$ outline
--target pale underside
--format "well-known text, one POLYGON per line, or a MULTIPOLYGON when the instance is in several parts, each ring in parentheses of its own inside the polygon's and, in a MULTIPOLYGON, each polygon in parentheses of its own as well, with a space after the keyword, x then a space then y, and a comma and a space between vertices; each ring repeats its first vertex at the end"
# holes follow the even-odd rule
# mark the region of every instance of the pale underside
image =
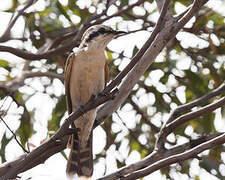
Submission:
MULTIPOLYGON (((70 55, 68 64, 66 68, 71 68, 70 73, 69 87, 69 91, 71 102, 70 108, 74 113, 80 106, 85 104, 89 100, 92 95, 96 95, 104 89, 105 83, 105 76, 107 72, 105 72, 106 59, 104 53, 100 53, 95 51, 87 51, 83 50, 75 54, 70 55)), ((82 116, 75 121, 75 126, 80 129, 78 132, 79 142, 80 140, 80 146, 83 147, 86 145, 88 138, 91 132, 92 128, 96 115, 96 109, 93 109, 82 116)))

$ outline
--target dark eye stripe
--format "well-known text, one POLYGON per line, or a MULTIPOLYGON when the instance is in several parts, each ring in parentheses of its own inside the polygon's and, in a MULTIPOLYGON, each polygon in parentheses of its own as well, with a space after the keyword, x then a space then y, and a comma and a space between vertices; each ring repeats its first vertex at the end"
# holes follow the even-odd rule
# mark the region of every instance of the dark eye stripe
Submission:
POLYGON ((110 34, 113 32, 110 30, 108 30, 104 28, 100 28, 100 29, 97 30, 99 31, 92 31, 89 36, 87 40, 87 42, 89 42, 96 37, 100 35, 106 34, 110 34))
POLYGON ((103 34, 109 34, 113 32, 110 30, 108 30, 104 28, 100 28, 98 31, 98 33, 103 34))

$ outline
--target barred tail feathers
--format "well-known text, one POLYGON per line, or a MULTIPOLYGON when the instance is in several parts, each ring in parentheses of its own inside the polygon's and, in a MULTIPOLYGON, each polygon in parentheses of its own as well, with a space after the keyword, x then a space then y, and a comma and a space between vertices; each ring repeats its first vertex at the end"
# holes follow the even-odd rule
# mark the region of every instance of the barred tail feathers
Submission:
POLYGON ((72 135, 71 136, 70 141, 71 145, 71 149, 67 163, 67 167, 66 172, 69 178, 73 177, 76 173, 77 174, 80 180, 83 179, 88 179, 92 176, 93 172, 93 165, 92 146, 92 133, 91 133, 88 140, 87 145, 84 147, 80 147, 79 145, 78 136, 72 135))

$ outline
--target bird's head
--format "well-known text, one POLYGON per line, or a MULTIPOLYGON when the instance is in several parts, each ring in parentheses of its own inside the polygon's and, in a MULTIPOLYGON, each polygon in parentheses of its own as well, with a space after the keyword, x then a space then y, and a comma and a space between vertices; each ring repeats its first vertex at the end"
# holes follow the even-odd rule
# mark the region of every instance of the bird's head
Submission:
POLYGON ((82 37, 80 48, 81 46, 81 48, 86 46, 90 47, 90 46, 98 48, 105 48, 110 41, 117 36, 126 33, 123 31, 116 31, 109 27, 104 25, 94 25, 86 30, 82 37))

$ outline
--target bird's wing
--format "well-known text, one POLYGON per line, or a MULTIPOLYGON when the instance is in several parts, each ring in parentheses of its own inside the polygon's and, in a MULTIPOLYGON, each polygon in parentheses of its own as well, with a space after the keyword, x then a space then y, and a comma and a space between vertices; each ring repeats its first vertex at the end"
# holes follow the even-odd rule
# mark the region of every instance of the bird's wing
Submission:
POLYGON ((109 82, 110 78, 110 72, 109 67, 107 61, 105 64, 105 87, 108 82, 109 82))
POLYGON ((72 112, 72 103, 70 91, 70 79, 72 71, 73 62, 75 58, 75 54, 73 53, 71 54, 70 54, 67 60, 65 67, 65 80, 64 78, 65 90, 66 98, 67 106, 68 114, 71 114, 72 112))

